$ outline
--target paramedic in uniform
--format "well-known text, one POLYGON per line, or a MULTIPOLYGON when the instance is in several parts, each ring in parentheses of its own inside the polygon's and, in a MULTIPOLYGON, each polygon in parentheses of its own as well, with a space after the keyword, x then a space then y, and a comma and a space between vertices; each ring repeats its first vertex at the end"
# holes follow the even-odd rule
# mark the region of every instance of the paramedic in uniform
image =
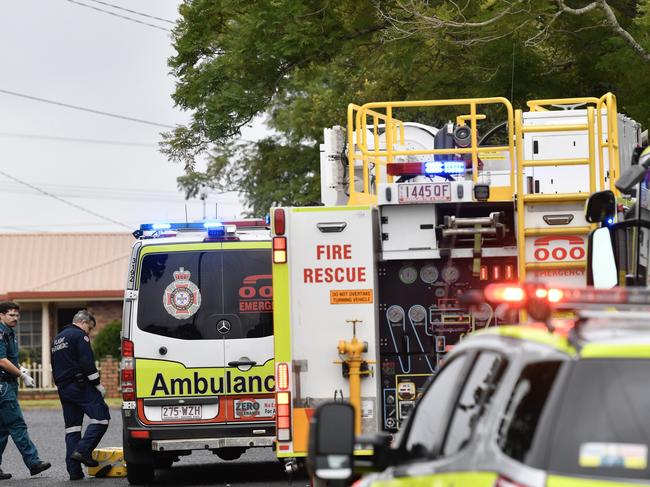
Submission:
MULTIPOLYGON (((49 468, 51 464, 40 460, 36 447, 29 437, 24 419, 17 399, 18 385, 18 377, 22 378, 26 386, 34 387, 35 381, 23 367, 18 366, 19 349, 15 331, 19 316, 19 306, 15 303, 7 301, 0 303, 0 463, 10 434, 14 442, 31 474, 35 475, 49 468)), ((11 474, 0 471, 0 480, 6 480, 11 478, 11 474)))
POLYGON ((66 465, 71 480, 80 480, 84 478, 81 463, 92 468, 99 463, 92 459, 92 453, 107 430, 110 417, 108 407, 104 401, 105 389, 100 383, 88 334, 96 325, 95 319, 87 310, 80 310, 74 315, 72 324, 65 327, 54 339, 52 346, 52 369, 62 406, 65 425, 66 457, 66 465), (82 439, 82 422, 84 414, 91 419, 82 439))

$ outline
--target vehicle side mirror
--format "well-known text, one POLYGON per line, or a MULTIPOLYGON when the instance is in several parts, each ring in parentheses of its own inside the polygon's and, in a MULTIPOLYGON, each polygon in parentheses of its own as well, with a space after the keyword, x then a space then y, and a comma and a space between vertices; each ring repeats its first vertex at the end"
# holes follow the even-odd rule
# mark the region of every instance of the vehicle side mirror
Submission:
POLYGON ((616 188, 622 193, 629 194, 632 189, 639 184, 639 183, 644 177, 647 171, 646 167, 639 165, 633 165, 623 172, 615 183, 616 188))
POLYGON ((349 403, 335 402, 329 402, 322 405, 316 409, 310 423, 309 440, 307 467, 310 475, 324 481, 345 481, 351 479, 353 472, 354 430, 355 418, 355 410, 349 403))
POLYGON ((588 285, 592 285, 596 288, 607 289, 614 287, 618 284, 617 270, 611 236, 609 227, 602 227, 595 230, 589 235, 588 246, 588 285))
POLYGON ((585 209, 585 218, 590 223, 604 223, 613 218, 616 212, 616 199, 614 193, 611 191, 607 190, 594 193, 588 198, 585 209))

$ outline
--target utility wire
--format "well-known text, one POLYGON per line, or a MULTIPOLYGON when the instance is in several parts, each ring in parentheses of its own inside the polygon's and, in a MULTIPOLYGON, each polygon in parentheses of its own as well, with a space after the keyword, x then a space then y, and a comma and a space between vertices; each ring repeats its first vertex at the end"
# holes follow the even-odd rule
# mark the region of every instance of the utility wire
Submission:
POLYGON ((77 110, 101 115, 124 120, 160 127, 165 128, 174 129, 174 126, 159 123, 112 113, 69 104, 29 95, 8 90, 0 88, 0 93, 24 98, 32 100, 55 105, 77 110))
POLYGON ((95 3, 100 4, 120 10, 124 11, 145 17, 161 21, 161 22, 165 22, 170 24, 175 25, 175 22, 148 14, 132 10, 119 6, 106 2, 98 0, 87 0, 95 3))
POLYGON ((41 189, 38 187, 19 179, 5 172, 0 170, 0 174, 10 179, 30 188, 42 194, 87 213, 99 218, 128 229, 131 230, 131 227, 123 223, 95 212, 84 207, 68 201, 53 194, 41 189))
POLYGON ((149 23, 126 16, 118 14, 114 12, 83 3, 76 0, 67 0, 68 2, 91 9, 104 13, 126 20, 161 30, 168 32, 171 32, 171 29, 166 28, 149 23))
POLYGON ((34 134, 12 133, 4 133, 0 132, 0 137, 11 137, 31 139, 40 139, 57 141, 87 143, 109 145, 127 146, 150 147, 160 147, 155 143, 147 143, 124 141, 93 139, 78 138, 58 136, 53 136, 34 134))

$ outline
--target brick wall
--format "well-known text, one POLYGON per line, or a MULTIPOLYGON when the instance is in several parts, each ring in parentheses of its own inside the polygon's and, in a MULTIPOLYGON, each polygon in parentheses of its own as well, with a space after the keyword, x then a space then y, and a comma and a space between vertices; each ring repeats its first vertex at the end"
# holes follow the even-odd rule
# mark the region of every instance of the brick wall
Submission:
POLYGON ((100 360, 101 382, 106 389, 106 398, 116 398, 121 396, 119 385, 119 361, 111 356, 109 355, 100 360))
POLYGON ((122 316, 122 309, 123 305, 122 301, 93 301, 87 303, 87 308, 90 313, 94 315, 97 323, 96 328, 91 333, 91 339, 107 324, 116 320, 121 320, 122 316))

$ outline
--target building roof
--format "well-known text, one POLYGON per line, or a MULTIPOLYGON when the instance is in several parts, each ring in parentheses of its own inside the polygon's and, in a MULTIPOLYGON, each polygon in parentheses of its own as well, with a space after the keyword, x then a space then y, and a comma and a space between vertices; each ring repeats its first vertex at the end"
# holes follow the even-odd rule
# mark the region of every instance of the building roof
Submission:
POLYGON ((16 233, 0 235, 0 298, 22 300, 92 299, 121 298, 124 292, 129 255, 134 240, 132 235, 127 233, 16 233))

